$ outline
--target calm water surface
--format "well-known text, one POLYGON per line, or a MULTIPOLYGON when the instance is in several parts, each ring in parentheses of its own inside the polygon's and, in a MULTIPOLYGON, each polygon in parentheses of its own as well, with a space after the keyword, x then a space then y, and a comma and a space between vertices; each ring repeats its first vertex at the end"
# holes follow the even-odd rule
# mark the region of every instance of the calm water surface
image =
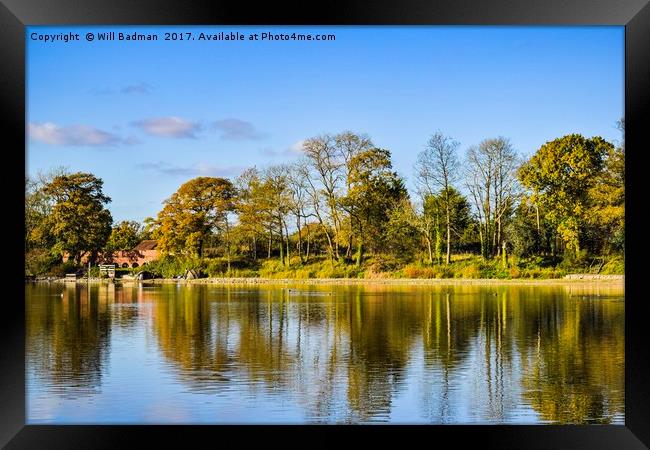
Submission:
POLYGON ((624 298, 622 289, 571 287, 500 287, 296 286, 291 289, 276 286, 152 285, 26 285, 27 350, 27 423, 370 423, 624 423, 624 298))

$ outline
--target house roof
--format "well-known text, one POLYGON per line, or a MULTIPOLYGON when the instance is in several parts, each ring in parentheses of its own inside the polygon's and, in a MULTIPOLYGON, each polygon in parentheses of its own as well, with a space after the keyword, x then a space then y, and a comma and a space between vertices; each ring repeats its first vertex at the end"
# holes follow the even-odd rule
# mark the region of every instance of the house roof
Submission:
POLYGON ((157 248, 157 240, 143 240, 132 250, 137 251, 153 250, 157 248))

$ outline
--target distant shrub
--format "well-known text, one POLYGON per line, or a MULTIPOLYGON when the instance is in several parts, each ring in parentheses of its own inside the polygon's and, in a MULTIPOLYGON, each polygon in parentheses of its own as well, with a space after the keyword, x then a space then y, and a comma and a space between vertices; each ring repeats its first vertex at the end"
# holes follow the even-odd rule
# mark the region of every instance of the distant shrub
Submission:
POLYGON ((61 256, 44 249, 35 249, 26 253, 25 258, 25 274, 29 276, 38 276, 50 273, 55 267, 61 263, 61 256))
POLYGON ((374 273, 391 272, 397 270, 405 264, 397 258, 393 256, 387 255, 379 255, 369 259, 366 263, 367 269, 374 273))
POLYGON ((223 260, 219 258, 209 259, 206 265, 206 272, 209 277, 221 277, 227 274, 228 270, 228 264, 227 260, 223 260))
POLYGON ((58 277, 65 277, 66 274, 75 273, 81 268, 72 261, 67 261, 57 265, 52 268, 49 272, 49 274, 58 277))
POLYGON ((170 278, 174 278, 185 275, 189 269, 199 274, 199 276, 205 276, 207 269, 207 260, 194 257, 176 256, 167 255, 145 265, 133 269, 131 273, 138 273, 142 271, 146 271, 152 273, 155 277, 170 278))
POLYGON ((470 279, 475 278, 480 278, 481 275, 480 270, 478 266, 474 264, 471 265, 467 266, 466 266, 460 269, 459 272, 461 276, 459 277, 462 278, 466 278, 470 279))
POLYGON ((513 266, 508 269, 509 277, 514 279, 519 278, 521 277, 522 273, 520 269, 516 266, 513 266))
POLYGON ((402 271, 404 277, 409 278, 419 278, 421 272, 420 268, 413 266, 406 266, 402 271))
POLYGON ((602 267, 600 273, 603 274, 625 274, 625 262, 623 257, 619 256, 614 256, 609 259, 602 267))

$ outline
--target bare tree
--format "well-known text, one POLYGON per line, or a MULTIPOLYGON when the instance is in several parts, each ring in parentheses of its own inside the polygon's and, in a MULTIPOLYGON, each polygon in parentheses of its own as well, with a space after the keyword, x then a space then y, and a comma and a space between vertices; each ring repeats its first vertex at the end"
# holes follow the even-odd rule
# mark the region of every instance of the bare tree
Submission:
POLYGON ((326 231, 332 257, 339 258, 338 236, 341 224, 340 216, 338 210, 338 200, 341 195, 341 185, 344 180, 342 168, 344 167, 340 152, 336 145, 335 137, 328 134, 306 140, 303 145, 303 150, 309 162, 310 170, 308 176, 310 187, 310 193, 315 207, 318 211, 317 216, 319 221, 326 231), (327 225, 322 214, 322 209, 326 210, 334 230, 334 237, 330 236, 326 229, 327 225), (320 208, 322 194, 325 208, 320 208))
POLYGON ((309 203, 313 212, 313 214, 322 228, 327 240, 328 246, 328 254, 332 260, 334 253, 333 239, 328 226, 323 210, 324 208, 320 194, 319 184, 316 180, 316 176, 312 172, 312 168, 309 160, 305 159, 300 161, 296 165, 296 169, 297 175, 303 179, 306 183, 306 191, 309 203))
MULTIPOLYGON (((309 194, 308 190, 309 186, 308 180, 303 176, 304 172, 300 163, 295 163, 289 167, 287 179, 290 198, 289 209, 294 216, 296 221, 297 235, 297 249, 300 260, 304 262, 303 254, 302 233, 302 227, 307 224, 307 219, 315 214, 308 212, 309 194)), ((308 227, 306 227, 307 233, 309 233, 308 227)))
POLYGON ((278 233, 280 237, 280 259, 284 264, 289 265, 290 259, 290 249, 287 217, 290 210, 291 200, 289 188, 288 176, 290 171, 289 165, 279 165, 269 166, 264 172, 264 190, 269 205, 269 209, 277 225, 278 233), (286 263, 285 260, 285 247, 286 249, 286 263))
POLYGON ((477 146, 473 146, 468 149, 466 159, 466 186, 474 202, 480 224, 479 231, 483 256, 487 258, 500 253, 505 242, 503 234, 504 221, 511 211, 518 192, 516 172, 519 162, 519 157, 508 139, 501 137, 491 139, 485 139, 477 146))
POLYGON ((450 190, 453 184, 458 178, 459 165, 457 151, 460 144, 456 141, 440 132, 436 132, 429 138, 425 150, 419 154, 415 165, 416 178, 420 192, 425 195, 440 194, 445 212, 446 242, 446 264, 450 264, 451 250, 451 215, 450 190))

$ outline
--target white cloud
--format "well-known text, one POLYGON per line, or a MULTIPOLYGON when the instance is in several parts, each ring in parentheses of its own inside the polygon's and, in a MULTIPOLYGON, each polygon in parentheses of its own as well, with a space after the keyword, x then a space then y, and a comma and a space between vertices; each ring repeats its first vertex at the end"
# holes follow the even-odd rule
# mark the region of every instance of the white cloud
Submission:
POLYGON ((244 168, 237 166, 219 166, 204 162, 199 162, 186 166, 180 166, 160 161, 158 162, 143 163, 136 165, 139 169, 155 171, 165 175, 190 177, 197 176, 218 176, 222 177, 235 175, 241 172, 244 168))
POLYGON ((283 150, 277 151, 269 147, 261 149, 260 152, 262 155, 270 157, 283 156, 293 157, 297 156, 301 156, 303 153, 304 139, 296 142, 287 148, 283 150))
POLYGON ((305 142, 305 140, 299 140, 293 144, 289 147, 288 152, 289 154, 300 155, 303 153, 303 149, 305 142))
POLYGON ((145 132, 151 135, 163 137, 178 138, 196 138, 196 132, 200 130, 200 126, 198 123, 189 121, 175 116, 165 117, 146 119, 134 122, 133 125, 139 128, 145 132))
POLYGON ((67 126, 60 126, 51 122, 39 123, 32 122, 28 124, 28 134, 30 139, 50 145, 65 146, 110 146, 120 144, 130 144, 137 143, 130 138, 126 140, 115 134, 95 128, 91 126, 78 124, 67 126))

